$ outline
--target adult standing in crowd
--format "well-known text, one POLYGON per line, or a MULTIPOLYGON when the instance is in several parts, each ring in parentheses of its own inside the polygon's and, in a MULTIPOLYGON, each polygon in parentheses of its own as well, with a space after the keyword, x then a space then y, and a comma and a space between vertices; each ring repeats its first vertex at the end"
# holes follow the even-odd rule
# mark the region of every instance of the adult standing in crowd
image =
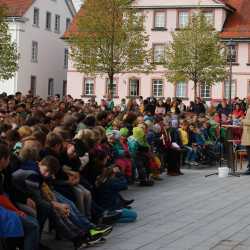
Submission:
POLYGON ((205 106, 204 105, 202 101, 198 96, 195 101, 194 110, 195 113, 199 115, 200 114, 205 114, 206 112, 205 106))
POLYGON ((226 102, 228 101, 224 99, 217 107, 217 112, 226 116, 227 116, 229 115, 231 111, 231 106, 226 102))
MULTIPOLYGON (((243 132, 241 142, 242 145, 246 147, 247 153, 248 163, 247 167, 247 171, 245 173, 246 175, 250 175, 250 108, 248 108, 247 113, 245 119, 242 121, 243 125, 243 132)), ((248 103, 250 103, 250 95, 248 98, 248 103)))

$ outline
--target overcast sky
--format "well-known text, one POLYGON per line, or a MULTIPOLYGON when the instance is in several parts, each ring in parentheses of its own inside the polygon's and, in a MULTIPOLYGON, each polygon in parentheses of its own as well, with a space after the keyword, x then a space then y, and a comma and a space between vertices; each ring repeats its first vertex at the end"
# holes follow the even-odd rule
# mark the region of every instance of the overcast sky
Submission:
POLYGON ((77 10, 80 8, 82 1, 83 0, 73 0, 74 3, 77 10))

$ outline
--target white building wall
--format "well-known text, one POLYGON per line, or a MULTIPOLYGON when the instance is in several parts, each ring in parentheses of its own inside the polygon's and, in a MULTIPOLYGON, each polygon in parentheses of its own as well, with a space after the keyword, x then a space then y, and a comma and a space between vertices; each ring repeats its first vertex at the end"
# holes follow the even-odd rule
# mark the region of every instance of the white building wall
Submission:
MULTIPOLYGON (((54 78, 54 93, 62 94, 63 86, 63 81, 67 79, 67 69, 64 68, 64 49, 67 48, 67 44, 61 39, 66 29, 66 18, 70 18, 72 20, 73 18, 64 0, 57 1, 45 0, 39 0, 34 2, 34 3, 25 14, 24 17, 27 21, 24 23, 17 22, 16 25, 19 29, 19 39, 17 40, 20 54, 19 69, 17 75, 17 85, 13 87, 13 83, 11 88, 4 88, 3 90, 12 95, 16 91, 22 91, 25 95, 30 89, 31 75, 36 76, 37 80, 36 90, 36 94, 45 98, 48 94, 48 82, 49 78, 54 78), (38 42, 38 63, 34 63, 31 61, 32 47, 32 41, 38 42), (52 15, 52 26, 51 31, 46 30, 46 12, 49 11, 52 15), (33 26, 33 16, 34 8, 39 8, 39 27, 33 26), (60 15, 60 33, 55 33, 54 29, 55 25, 55 14, 60 15)), ((12 78, 11 80, 7 82, 13 82, 12 78)), ((16 37, 12 33, 12 37, 16 37)), ((4 83, 5 87, 8 83, 4 83)))
MULTIPOLYGON (((18 75, 18 72, 16 72, 14 77, 8 80, 2 81, 0 81, 0 93, 3 92, 5 92, 9 94, 14 93, 16 92, 16 88, 18 75)), ((9 32, 11 36, 12 41, 15 41, 17 44, 17 49, 19 52, 19 24, 17 23, 14 20, 9 22, 9 32)))

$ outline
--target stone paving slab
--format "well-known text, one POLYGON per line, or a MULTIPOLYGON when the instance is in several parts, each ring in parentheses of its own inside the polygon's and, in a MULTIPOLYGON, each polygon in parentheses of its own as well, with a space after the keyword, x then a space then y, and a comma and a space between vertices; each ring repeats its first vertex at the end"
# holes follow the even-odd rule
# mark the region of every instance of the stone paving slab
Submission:
MULTIPOLYGON (((142 188, 132 186, 124 195, 128 198, 135 198, 136 201, 134 205, 139 215, 138 221, 132 224, 116 225, 113 232, 108 238, 106 244, 90 249, 95 250, 99 249, 106 250, 250 250, 250 176, 230 177, 221 179, 216 176, 206 178, 203 176, 214 171, 205 169, 203 170, 184 170, 185 175, 178 177, 169 177, 165 176, 163 181, 157 182, 154 187, 142 188)), ((68 250, 73 249, 70 243, 62 241, 45 240, 53 249, 68 250)))

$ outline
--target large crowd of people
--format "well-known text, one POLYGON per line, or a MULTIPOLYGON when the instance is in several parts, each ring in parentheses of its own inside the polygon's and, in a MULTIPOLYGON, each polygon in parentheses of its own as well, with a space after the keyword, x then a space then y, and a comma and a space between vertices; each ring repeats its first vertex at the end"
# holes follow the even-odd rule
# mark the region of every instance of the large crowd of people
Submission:
POLYGON ((247 100, 234 99, 230 106, 225 100, 207 105, 202 99, 198 98, 187 106, 178 98, 157 100, 152 97, 145 99, 141 97, 128 100, 123 99, 116 106, 112 98, 104 99, 98 104, 93 97, 86 103, 80 99, 73 99, 69 94, 63 98, 57 95, 46 99, 18 92, 14 95, 7 96, 4 92, 0 96, 0 233, 1 243, 9 250, 17 248, 27 250, 50 249, 42 244, 41 237, 45 223, 49 223, 49 230, 56 232, 56 237, 71 241, 76 249, 105 242, 105 237, 110 234, 115 223, 128 223, 136 221, 137 213, 132 207, 133 200, 126 200, 120 192, 127 189, 129 185, 150 186, 161 180, 164 173, 170 176, 182 176, 181 166, 197 167, 201 164, 216 164, 223 156, 217 152, 223 152, 223 141, 226 137, 225 132, 219 123, 235 125, 241 124, 247 109, 247 100))

